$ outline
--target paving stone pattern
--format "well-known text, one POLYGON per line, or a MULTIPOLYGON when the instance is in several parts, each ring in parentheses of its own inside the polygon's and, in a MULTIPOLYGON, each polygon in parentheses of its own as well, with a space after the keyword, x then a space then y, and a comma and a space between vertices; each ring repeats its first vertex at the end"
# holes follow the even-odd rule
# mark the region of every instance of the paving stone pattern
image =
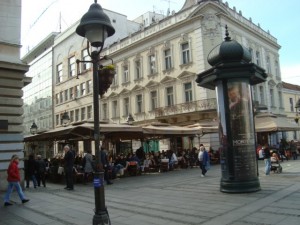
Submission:
MULTIPOLYGON (((283 173, 279 174, 272 173, 268 176, 263 175, 264 166, 263 161, 259 161, 260 182, 262 190, 254 193, 236 194, 227 194, 219 191, 221 174, 219 165, 215 165, 207 172, 207 177, 201 178, 200 168, 179 169, 174 171, 159 173, 144 174, 140 176, 128 177, 115 180, 113 185, 105 186, 105 199, 111 222, 114 225, 194 225, 269 225, 273 224, 280 225, 300 225, 300 160, 291 160, 282 163, 283 173)), ((6 207, 0 206, 0 225, 81 225, 92 224, 94 212, 94 192, 92 184, 84 185, 76 183, 74 191, 63 190, 64 185, 48 183, 46 188, 42 187, 36 189, 30 188, 25 190, 25 194, 31 201, 22 205, 15 191, 12 196, 13 206, 6 207)), ((2 198, 5 193, 1 193, 2 198)))

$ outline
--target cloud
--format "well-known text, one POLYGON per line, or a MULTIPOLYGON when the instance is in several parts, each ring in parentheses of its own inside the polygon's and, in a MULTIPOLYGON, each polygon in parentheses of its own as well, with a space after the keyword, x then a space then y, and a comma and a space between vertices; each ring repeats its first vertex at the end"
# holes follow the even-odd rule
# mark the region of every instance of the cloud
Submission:
POLYGON ((282 80, 285 82, 291 83, 300 86, 300 64, 297 65, 283 66, 282 65, 281 70, 282 80))

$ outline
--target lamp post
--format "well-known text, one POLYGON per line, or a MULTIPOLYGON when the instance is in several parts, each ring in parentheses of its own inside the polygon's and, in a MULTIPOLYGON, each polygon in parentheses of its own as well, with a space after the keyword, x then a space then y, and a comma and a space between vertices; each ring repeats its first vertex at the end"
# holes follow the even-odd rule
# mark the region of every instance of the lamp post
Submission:
MULTIPOLYGON (((130 112, 127 118, 127 121, 126 121, 128 125, 133 125, 134 120, 135 121, 131 113, 130 112)), ((133 143, 131 138, 131 152, 133 152, 133 143)))
POLYGON ((93 218, 93 225, 104 224, 110 224, 108 212, 105 205, 104 184, 104 177, 103 166, 101 161, 100 142, 99 113, 99 94, 102 96, 110 85, 113 78, 113 75, 103 76, 103 73, 100 79, 98 75, 99 67, 99 61, 102 59, 107 59, 106 57, 100 58, 100 52, 102 51, 105 39, 111 36, 115 33, 115 29, 112 26, 109 18, 103 11, 102 7, 95 1, 90 7, 88 11, 81 19, 80 23, 76 29, 76 33, 80 36, 87 38, 87 47, 88 53, 91 58, 91 61, 83 61, 77 60, 77 65, 81 62, 89 62, 93 64, 93 96, 94 118, 94 135, 95 149, 97 164, 97 170, 94 174, 94 179, 95 211, 93 218), (89 43, 94 48, 90 54, 89 43), (102 81, 101 85, 98 81, 102 81))
MULTIPOLYGON (((34 135, 37 133, 38 127, 34 121, 33 122, 30 128, 30 132, 33 136, 34 135)), ((35 150, 36 146, 34 142, 31 142, 30 144, 32 151, 33 154, 35 154, 35 150)))
POLYGON ((63 115, 62 116, 61 121, 63 127, 64 125, 64 127, 68 125, 70 122, 70 118, 67 112, 65 111, 63 115))
POLYGON ((33 122, 30 128, 30 132, 33 136, 34 135, 37 133, 38 128, 35 122, 33 122))
POLYGON ((127 125, 133 125, 134 120, 135 121, 131 113, 130 113, 127 118, 127 121, 125 121, 129 124, 127 125))

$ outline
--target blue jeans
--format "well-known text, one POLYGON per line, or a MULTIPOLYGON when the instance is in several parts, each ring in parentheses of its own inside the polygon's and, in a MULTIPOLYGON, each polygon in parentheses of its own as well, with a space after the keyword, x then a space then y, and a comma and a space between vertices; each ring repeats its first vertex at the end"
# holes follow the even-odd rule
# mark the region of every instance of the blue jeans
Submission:
POLYGON ((9 182, 6 193, 4 198, 4 202, 9 202, 10 196, 12 192, 14 187, 16 188, 14 189, 16 189, 21 200, 24 200, 25 198, 25 197, 19 182, 9 182))
POLYGON ((269 157, 268 159, 264 159, 265 165, 265 174, 268 175, 270 174, 271 166, 271 161, 269 157))

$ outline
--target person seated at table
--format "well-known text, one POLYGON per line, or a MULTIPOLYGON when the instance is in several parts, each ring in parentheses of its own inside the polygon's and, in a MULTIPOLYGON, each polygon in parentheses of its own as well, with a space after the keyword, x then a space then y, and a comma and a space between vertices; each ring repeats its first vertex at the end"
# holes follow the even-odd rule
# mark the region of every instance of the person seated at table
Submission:
POLYGON ((170 155, 169 166, 172 170, 173 169, 175 164, 179 162, 178 161, 176 154, 172 151, 174 150, 169 150, 170 152, 169 153, 170 155))
POLYGON ((122 154, 120 155, 118 155, 115 161, 114 166, 114 170, 116 174, 123 174, 123 171, 126 170, 127 170, 128 164, 128 163, 124 157, 124 155, 122 154))

